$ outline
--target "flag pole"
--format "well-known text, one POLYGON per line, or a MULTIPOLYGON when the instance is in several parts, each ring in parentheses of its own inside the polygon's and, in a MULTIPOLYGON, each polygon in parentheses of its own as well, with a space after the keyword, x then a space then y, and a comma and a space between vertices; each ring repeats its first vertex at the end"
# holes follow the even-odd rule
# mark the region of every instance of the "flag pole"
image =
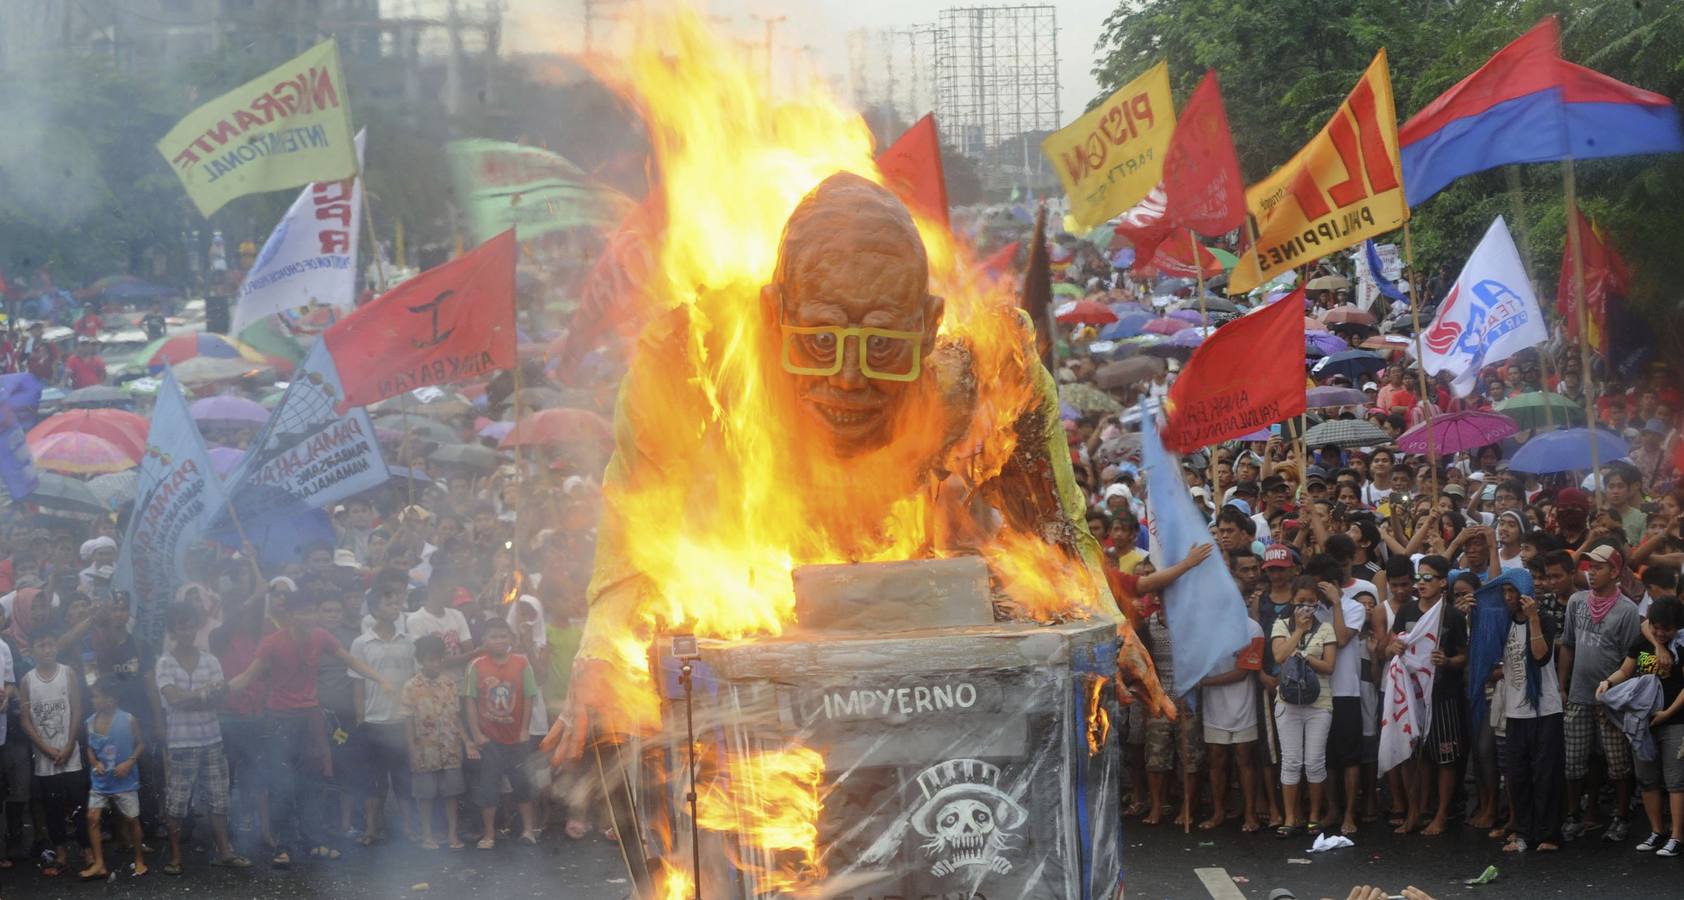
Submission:
MULTIPOLYGON (((355 177, 359 182, 361 202, 366 228, 377 275, 377 293, 384 293, 387 284, 381 259, 380 248, 373 223, 367 182, 359 166, 359 170, 355 177)), ((356 298, 352 298, 354 307, 356 298)))
MULTIPOLYGON (((251 543, 234 508, 231 497, 225 496, 225 509, 241 543, 242 554, 246 552, 247 548, 256 549, 251 543)), ((264 583, 264 577, 255 553, 250 553, 247 560, 257 580, 257 587, 262 590, 264 583)))
POLYGON ((1425 365, 1420 316, 1420 286, 1413 256, 1410 223, 1406 220, 1403 227, 1405 260, 1411 288, 1410 295, 1410 308, 1414 333, 1415 357, 1420 395, 1419 400, 1424 420, 1428 425, 1426 436, 1433 500, 1436 504, 1439 491, 1439 465, 1431 423, 1433 416, 1425 365))
MULTIPOLYGON (((1202 268, 1202 262, 1199 251, 1200 247, 1195 232, 1187 230, 1196 280, 1196 287, 1202 327, 1209 328, 1209 321, 1205 296, 1205 284, 1202 268)), ((1216 445, 1211 445, 1209 457, 1209 476, 1211 483, 1212 505, 1212 522, 1223 504, 1218 478, 1216 445)))
POLYGON ((1579 215, 1576 198, 1576 178, 1573 158, 1569 156, 1564 161, 1564 191, 1567 214, 1567 239, 1572 259, 1574 282, 1574 306, 1581 363, 1581 377, 1584 400, 1596 506, 1600 509, 1604 499, 1597 434, 1597 420, 1594 414, 1595 388, 1591 372, 1584 272, 1583 238, 1579 226, 1579 215))

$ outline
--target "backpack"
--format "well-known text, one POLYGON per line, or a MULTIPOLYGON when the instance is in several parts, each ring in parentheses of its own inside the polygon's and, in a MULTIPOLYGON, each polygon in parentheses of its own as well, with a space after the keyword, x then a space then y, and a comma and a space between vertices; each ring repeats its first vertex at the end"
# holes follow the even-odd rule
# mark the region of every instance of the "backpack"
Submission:
POLYGON ((1320 683, 1317 674, 1310 666, 1307 659, 1300 654, 1294 654, 1281 664, 1277 695, 1288 704, 1297 705, 1310 705, 1319 697, 1320 683))

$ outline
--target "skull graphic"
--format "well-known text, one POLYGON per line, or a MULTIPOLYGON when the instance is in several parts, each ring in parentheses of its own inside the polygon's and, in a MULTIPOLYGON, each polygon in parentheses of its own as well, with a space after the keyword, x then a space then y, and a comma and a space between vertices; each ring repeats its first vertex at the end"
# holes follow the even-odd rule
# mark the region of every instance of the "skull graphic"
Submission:
POLYGON ((929 871, 940 878, 963 868, 979 867, 998 874, 1010 873, 1013 863, 1003 854, 1013 846, 1009 832, 1023 825, 1028 815, 1021 805, 998 787, 1000 768, 977 760, 953 760, 929 768, 917 778, 925 798, 911 816, 912 827, 926 839, 921 848, 936 860, 929 871))

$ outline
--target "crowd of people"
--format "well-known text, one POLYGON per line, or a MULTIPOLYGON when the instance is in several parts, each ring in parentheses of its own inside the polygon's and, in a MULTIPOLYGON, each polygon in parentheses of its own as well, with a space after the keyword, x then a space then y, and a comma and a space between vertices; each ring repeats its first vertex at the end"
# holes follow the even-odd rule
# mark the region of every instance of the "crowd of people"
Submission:
MULTIPOLYGON (((1397 437, 1440 412, 1492 409, 1506 397, 1534 391, 1556 397, 1556 417, 1585 404, 1577 344, 1557 341, 1484 369, 1472 396, 1455 397, 1445 376, 1425 383, 1400 351, 1369 379, 1307 376, 1309 386, 1343 386, 1362 392, 1364 402, 1313 411, 1328 419, 1367 419, 1389 439, 1366 446, 1305 446, 1292 427, 1183 457, 1185 482, 1211 522, 1212 545, 1160 572, 1148 557, 1149 533, 1138 439, 1123 420, 1141 397, 1163 397, 1176 366, 1135 384, 1106 385, 1115 413, 1064 406, 1074 464, 1089 498, 1088 527, 1106 546, 1113 591, 1178 706, 1175 720, 1151 716, 1139 701, 1125 709, 1126 816, 1142 823, 1259 833, 1352 835, 1378 828, 1433 837, 1458 826, 1479 830, 1511 852, 1553 852, 1569 841, 1604 840, 1669 858, 1684 853, 1684 670, 1679 574, 1684 558, 1684 501, 1673 459, 1684 398, 1660 365, 1610 379, 1598 365, 1595 416, 1602 427, 1628 440, 1629 455, 1604 454, 1599 478, 1584 470, 1539 476, 1510 470, 1506 460, 1546 426, 1537 422, 1499 443, 1434 458, 1398 449, 1397 437), (1162 590, 1209 552, 1222 555, 1246 605, 1250 642, 1194 686, 1177 680, 1162 590), (1382 773, 1377 768, 1387 667, 1420 617, 1442 604, 1431 669, 1430 727, 1406 762, 1382 773)), ((1057 373, 1065 397, 1092 396, 1108 344, 1091 354, 1092 329, 1077 327, 1057 373)), ((1306 304, 1306 316, 1321 316, 1349 301, 1331 290, 1306 304)), ((1104 303, 1132 299, 1129 289, 1093 281, 1088 295, 1104 303)))

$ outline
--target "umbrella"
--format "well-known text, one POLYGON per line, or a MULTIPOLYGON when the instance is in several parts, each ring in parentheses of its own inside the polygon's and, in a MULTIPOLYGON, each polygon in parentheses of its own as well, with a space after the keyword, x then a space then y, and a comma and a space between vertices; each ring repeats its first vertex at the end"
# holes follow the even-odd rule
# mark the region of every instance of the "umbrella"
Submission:
POLYGON ((403 466, 388 465, 389 480, 395 480, 402 479, 427 483, 431 483, 432 479, 423 472, 403 466))
POLYGON ((1535 430, 1547 427, 1551 423, 1558 425, 1575 425, 1582 426, 1585 422, 1585 412, 1582 405, 1562 395, 1551 392, 1535 391, 1514 395, 1497 404, 1494 409, 1514 420, 1522 429, 1535 430), (1550 410, 1546 417, 1546 406, 1550 410))
POLYGON ((219 359, 243 359, 254 364, 264 364, 268 360, 263 354, 248 345, 227 336, 209 332, 182 332, 153 342, 142 349, 134 358, 134 364, 159 373, 165 364, 179 365, 194 358, 205 357, 219 359))
POLYGON ((1325 356, 1349 350, 1351 346, 1344 340, 1327 332, 1309 332, 1306 336, 1306 356, 1325 356))
POLYGON ((1304 318, 1305 328, 1307 333, 1320 332, 1327 332, 1328 329, 1325 323, 1318 319, 1307 316, 1304 318))
POLYGON ((1189 322, 1195 325, 1205 324, 1205 316, 1195 309, 1189 309, 1183 308, 1169 313, 1167 317, 1189 322))
POLYGON ((393 414, 411 414, 443 419, 473 413, 473 405, 468 399, 457 393, 434 387, 426 387, 403 393, 379 402, 370 407, 370 412, 378 415, 393 414))
POLYGON ((1368 397, 1360 390, 1344 387, 1323 386, 1309 389, 1306 394, 1306 407, 1312 409, 1323 409, 1347 406, 1363 406, 1368 404, 1368 397))
POLYGON ((124 449, 105 439, 94 435, 76 432, 60 432, 43 437, 29 446, 35 466, 39 469, 71 475, 89 475, 110 473, 132 468, 138 464, 124 449))
POLYGON ((35 420, 37 409, 42 402, 44 387, 36 377, 26 372, 0 374, 0 402, 9 407, 22 423, 27 424, 35 420))
MULTIPOLYGON (((1202 312, 1213 314, 1236 314, 1240 312, 1239 308, 1233 303, 1227 299, 1211 295, 1206 295, 1202 307, 1202 312)), ((1179 305, 1179 309, 1201 312, 1201 304, 1196 297, 1182 301, 1179 305)))
POLYGON ((1054 296, 1066 296, 1079 298, 1083 296, 1083 289, 1078 285, 1067 282, 1061 282, 1053 285, 1051 291, 1054 296))
POLYGON ((1346 289, 1350 287, 1350 281, 1342 275, 1333 274, 1320 276, 1312 279, 1306 284, 1306 290, 1331 290, 1346 289))
POLYGON ((199 386, 241 379, 245 377, 272 373, 271 369, 263 363, 254 363, 248 360, 199 356, 171 366, 179 382, 184 385, 199 386))
POLYGON ((1106 340, 1118 340, 1134 337, 1140 335, 1144 327, 1154 316, 1141 310, 1118 313, 1118 320, 1100 328, 1099 337, 1106 340))
POLYGON ((224 478, 233 472, 246 455, 245 451, 234 448, 224 447, 212 447, 207 452, 213 471, 219 476, 224 478))
POLYGON ((1376 320, 1374 316, 1350 306, 1339 306, 1328 311, 1322 318, 1329 326, 1342 325, 1350 325, 1372 327, 1376 325, 1376 320))
POLYGON ((1394 335, 1374 335, 1361 342, 1361 348, 1389 354, 1408 352, 1413 342, 1408 338, 1394 335))
POLYGON ((1119 317, 1107 307, 1095 301, 1084 299, 1072 303, 1068 303, 1060 306, 1055 316, 1057 322, 1067 324, 1105 325, 1116 321, 1119 317))
MULTIPOLYGON (((1592 469, 1590 448, 1591 432, 1584 428, 1571 428, 1537 434, 1520 447, 1509 462, 1509 470, 1532 474, 1545 474, 1592 469)), ((1625 456, 1630 451, 1627 442, 1606 429, 1597 429, 1596 439, 1600 461, 1605 462, 1625 456)))
POLYGON ((38 472, 37 488, 24 500, 46 510, 81 514, 102 515, 107 514, 111 511, 105 504, 89 487, 87 483, 75 478, 48 471, 38 472))
POLYGON ((428 454, 428 459, 435 463, 463 468, 485 473, 495 470, 501 461, 496 451, 478 444, 448 444, 438 447, 428 454))
POLYGON ((270 411, 257 402, 233 395, 223 394, 194 401, 189 408, 190 414, 194 421, 202 425, 216 425, 235 428, 260 426, 268 420, 270 411))
POLYGON ((1193 324, 1179 319, 1164 317, 1151 320, 1144 325, 1142 331, 1146 333, 1165 335, 1170 335, 1192 326, 1193 324))
POLYGON ((1207 329, 1196 327, 1182 330, 1171 337, 1168 343, 1174 347, 1189 350, 1193 349, 1202 344, 1207 335, 1207 329))
POLYGON ((130 469, 123 471, 96 476, 86 481, 86 486, 92 493, 107 509, 114 511, 135 499, 138 491, 139 469, 130 469))
POLYGON ((1450 455, 1464 451, 1471 451, 1495 443, 1513 435, 1519 430, 1515 422, 1504 415, 1478 411, 1463 411, 1434 417, 1404 433, 1397 442, 1400 449, 1408 453, 1428 453, 1428 433, 1432 434, 1432 450, 1440 455, 1450 455))
POLYGON ((454 429, 432 419, 414 415, 390 414, 373 419, 373 424, 378 428, 415 436, 441 444, 459 443, 460 437, 454 429))
POLYGON ((42 421, 29 431, 27 438, 31 444, 50 435, 62 432, 77 432, 101 437, 122 449, 132 459, 137 462, 144 456, 149 424, 147 419, 132 412, 110 408, 68 410, 57 413, 42 421))
POLYGON ((1062 403, 1067 404, 1084 414, 1108 414, 1120 411, 1122 406, 1116 399, 1093 385, 1078 382, 1061 385, 1059 389, 1059 397, 1062 403))
POLYGON ((1108 308, 1120 318, 1132 313, 1144 313, 1148 311, 1146 306, 1136 301, 1119 301, 1109 304, 1108 308))
POLYGON ((1348 419, 1337 419, 1324 422, 1306 431, 1304 437, 1305 444, 1312 447, 1338 446, 1343 448, 1385 445, 1391 442, 1390 436, 1380 428, 1364 420, 1348 419))
POLYGON ((113 408, 132 407, 134 401, 132 396, 119 388, 102 385, 95 385, 70 392, 64 399, 61 405, 73 408, 113 408))
POLYGON ((1329 355, 1318 361, 1312 369, 1312 374, 1320 378, 1329 378, 1335 375, 1343 375, 1355 382, 1362 378, 1374 374, 1386 366, 1386 360, 1378 354, 1363 350, 1348 350, 1329 355))
POLYGON ((613 431, 609 423, 599 415, 585 410, 569 408, 556 408, 533 413, 520 420, 512 430, 500 441, 499 448, 544 444, 559 444, 593 440, 605 446, 612 445, 613 431))
POLYGON ((507 421, 496 421, 489 423, 477 431, 477 437, 501 441, 514 427, 514 423, 507 421))
POLYGON ((1118 389, 1143 380, 1153 378, 1165 371, 1165 365, 1161 360, 1150 356, 1137 356, 1129 359, 1109 363, 1099 368, 1095 374, 1095 383, 1102 389, 1118 389))

